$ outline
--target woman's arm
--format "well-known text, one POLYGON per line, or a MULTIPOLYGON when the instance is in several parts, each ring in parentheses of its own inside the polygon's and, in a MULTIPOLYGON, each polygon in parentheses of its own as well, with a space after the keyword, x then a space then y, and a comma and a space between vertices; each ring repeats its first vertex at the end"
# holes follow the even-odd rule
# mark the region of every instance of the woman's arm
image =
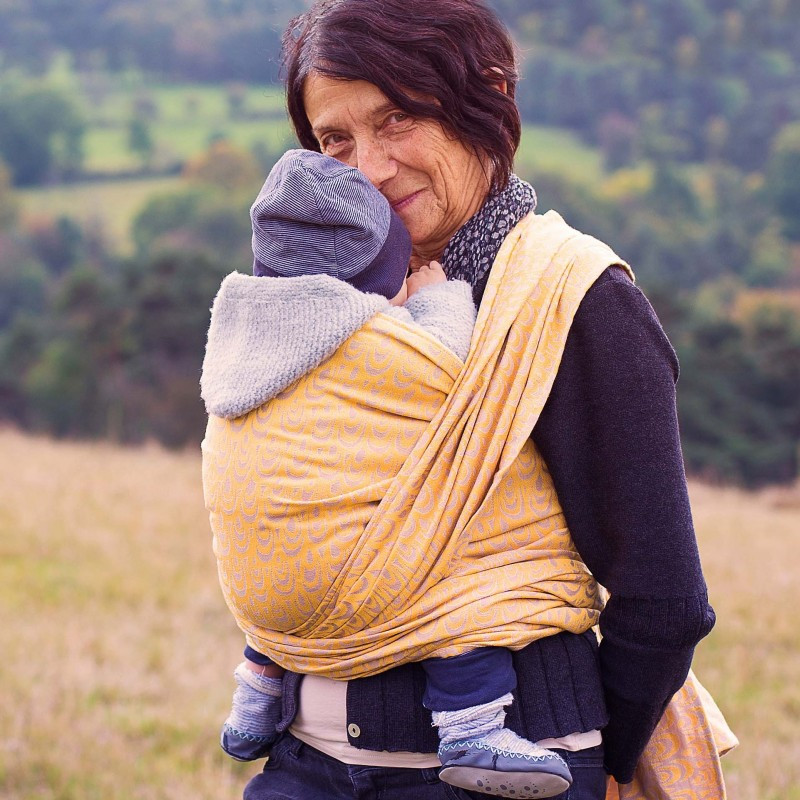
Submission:
POLYGON ((619 269, 609 269, 590 289, 576 314, 553 390, 532 435, 550 469, 574 542, 588 567, 612 595, 599 621, 604 638, 600 648, 601 674, 610 721, 604 732, 607 770, 621 782, 630 781, 637 761, 669 699, 685 680, 696 643, 712 629, 714 620, 702 574, 689 505, 675 407, 676 356, 646 298, 619 269))

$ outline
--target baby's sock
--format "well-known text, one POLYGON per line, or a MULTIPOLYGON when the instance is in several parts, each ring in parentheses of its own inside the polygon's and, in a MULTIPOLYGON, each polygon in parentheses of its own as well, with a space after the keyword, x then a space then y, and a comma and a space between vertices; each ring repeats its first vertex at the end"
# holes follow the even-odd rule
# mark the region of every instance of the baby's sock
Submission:
POLYGON ((230 715, 223 725, 222 738, 223 749, 235 758, 242 760, 249 760, 267 755, 263 748, 274 741, 276 734, 276 727, 281 715, 282 679, 265 677, 250 670, 245 663, 241 663, 234 672, 237 688, 234 693, 230 715))
POLYGON ((456 711, 432 712, 433 725, 437 727, 440 740, 442 745, 479 740, 485 744, 508 752, 532 756, 541 756, 544 751, 541 747, 519 736, 509 729, 504 728, 505 712, 504 707, 510 705, 514 699, 510 693, 488 703, 456 711))

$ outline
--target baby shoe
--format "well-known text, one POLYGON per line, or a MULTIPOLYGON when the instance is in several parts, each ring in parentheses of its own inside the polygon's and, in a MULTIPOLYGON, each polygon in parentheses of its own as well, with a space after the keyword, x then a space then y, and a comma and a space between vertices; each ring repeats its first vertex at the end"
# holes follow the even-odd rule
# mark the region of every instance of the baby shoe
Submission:
POLYGON ((443 767, 438 775, 442 781, 457 787, 485 794, 522 800, 554 797, 566 791, 572 783, 572 777, 566 762, 557 754, 543 748, 536 748, 532 754, 520 754, 492 745, 481 739, 442 744, 437 752, 443 767))

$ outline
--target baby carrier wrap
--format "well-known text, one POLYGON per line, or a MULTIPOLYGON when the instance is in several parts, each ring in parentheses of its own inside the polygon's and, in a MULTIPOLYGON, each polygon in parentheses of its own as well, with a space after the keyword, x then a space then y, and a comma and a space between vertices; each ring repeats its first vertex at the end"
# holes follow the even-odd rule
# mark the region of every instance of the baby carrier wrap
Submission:
MULTIPOLYGON (((404 662, 453 655, 478 646, 518 647, 561 630, 583 632, 597 622, 603 594, 575 551, 549 473, 530 436, 555 378, 571 322, 586 291, 610 264, 628 268, 607 246, 570 228, 555 212, 527 216, 506 239, 492 268, 466 364, 425 331, 393 318, 379 299, 360 301, 362 320, 327 354, 321 344, 312 367, 295 376, 288 367, 278 386, 268 378, 234 394, 234 402, 221 402, 208 387, 228 365, 253 358, 251 341, 232 351, 212 320, 204 372, 204 392, 211 414, 203 447, 203 480, 223 594, 249 644, 288 669, 346 679, 371 674, 404 662)), ((726 797, 718 756, 738 743, 710 697, 691 674, 670 703, 642 757, 633 784, 609 786, 608 800, 667 800, 726 797)))
MULTIPOLYGON (((572 319, 587 289, 609 265, 621 263, 608 247, 570 228, 552 211, 544 216, 530 215, 508 236, 494 264, 465 365, 427 333, 382 313, 373 316, 324 361, 282 391, 234 419, 211 416, 204 444, 204 486, 224 596, 249 644, 287 669, 335 678, 354 678, 431 656, 451 656, 479 646, 522 647, 535 639, 564 630, 581 633, 596 623, 600 606, 596 583, 575 551, 549 473, 529 436, 554 381, 572 319)), ((216 356, 212 322, 207 362, 216 356)))

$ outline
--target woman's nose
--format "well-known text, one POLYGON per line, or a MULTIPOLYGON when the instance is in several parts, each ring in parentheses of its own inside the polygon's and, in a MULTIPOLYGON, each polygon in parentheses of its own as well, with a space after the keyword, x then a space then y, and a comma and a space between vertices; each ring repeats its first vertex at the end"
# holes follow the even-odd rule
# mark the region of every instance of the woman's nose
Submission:
POLYGON ((384 142, 374 141, 362 141, 357 144, 356 159, 356 166, 376 188, 381 189, 385 183, 397 174, 397 163, 384 142))

